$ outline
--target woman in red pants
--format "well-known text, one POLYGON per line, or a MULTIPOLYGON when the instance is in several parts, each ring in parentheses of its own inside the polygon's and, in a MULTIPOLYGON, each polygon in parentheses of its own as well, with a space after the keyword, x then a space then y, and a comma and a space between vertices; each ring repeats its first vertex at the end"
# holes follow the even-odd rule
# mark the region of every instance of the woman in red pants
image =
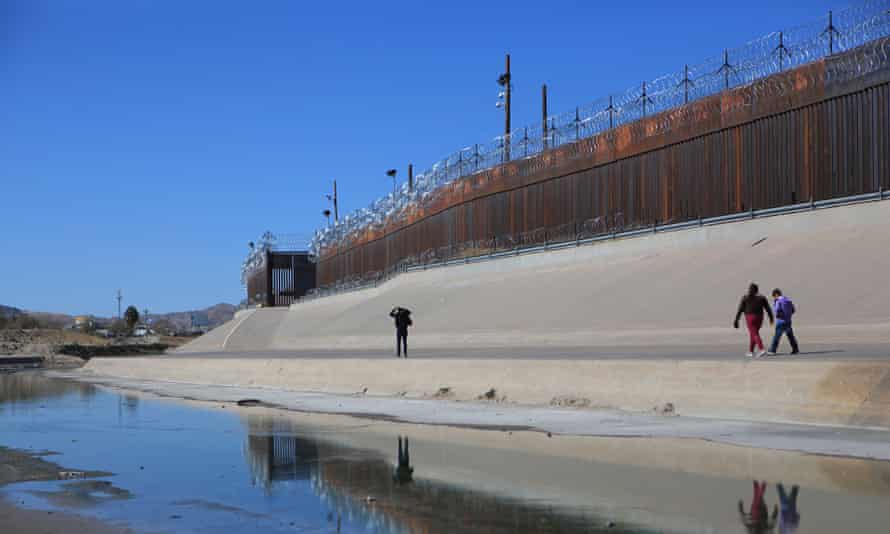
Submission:
POLYGON ((772 310, 766 297, 759 294, 759 289, 756 283, 751 283, 748 289, 748 293, 741 299, 734 322, 734 328, 739 329, 739 317, 744 313, 749 334, 749 348, 748 357, 761 357, 765 355, 764 345, 759 332, 763 324, 764 312, 768 315, 771 326, 774 322, 772 310), (758 349, 758 353, 754 353, 755 345, 758 349))

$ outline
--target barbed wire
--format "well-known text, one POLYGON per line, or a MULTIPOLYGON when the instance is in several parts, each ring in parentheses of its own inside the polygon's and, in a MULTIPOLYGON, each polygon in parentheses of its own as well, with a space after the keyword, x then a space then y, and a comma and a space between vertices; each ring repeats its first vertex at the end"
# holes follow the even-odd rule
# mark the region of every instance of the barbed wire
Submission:
MULTIPOLYGON (((749 85, 777 73, 855 48, 876 39, 890 35, 890 0, 871 0, 838 12, 827 14, 812 22, 781 31, 773 32, 735 48, 725 50, 696 64, 684 65, 682 70, 641 83, 619 94, 606 97, 547 118, 547 126, 540 124, 523 127, 485 143, 467 146, 444 158, 416 176, 413 189, 403 183, 399 189, 348 215, 338 222, 316 231, 309 244, 309 251, 319 258, 330 250, 364 234, 380 231, 388 224, 406 217, 408 213, 431 206, 450 193, 484 186, 487 178, 480 172, 508 162, 532 157, 546 150, 577 142, 652 115, 676 109, 676 113, 667 114, 657 128, 638 134, 644 136, 659 135, 681 123, 696 120, 684 105, 732 88, 749 85)), ((773 94, 789 91, 788 87, 773 86, 763 89, 773 94)), ((848 67, 853 73, 862 69, 861 63, 848 67)))
POLYGON ((287 233, 273 233, 267 230, 255 241, 249 243, 249 252, 241 266, 241 287, 246 287, 250 275, 264 268, 268 251, 291 252, 307 251, 307 238, 305 234, 287 233))

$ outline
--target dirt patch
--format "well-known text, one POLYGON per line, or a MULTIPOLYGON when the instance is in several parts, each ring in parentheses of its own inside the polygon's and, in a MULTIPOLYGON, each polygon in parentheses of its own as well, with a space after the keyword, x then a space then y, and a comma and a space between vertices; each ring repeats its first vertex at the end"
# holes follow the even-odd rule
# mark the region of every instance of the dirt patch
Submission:
POLYGON ((674 416, 679 415, 676 408, 674 404, 670 402, 665 402, 667 403, 660 404, 653 407, 653 412, 658 415, 665 416, 674 416))
POLYGON ((553 397, 550 402, 550 406, 567 407, 589 408, 592 404, 591 400, 587 398, 568 395, 559 396, 553 397))
POLYGON ((70 344, 93 345, 106 345, 111 342, 103 338, 74 331, 57 329, 1 329, 0 334, 0 355, 22 354, 48 356, 55 352, 54 348, 60 345, 70 344))
POLYGON ((444 399, 453 398, 455 394, 451 387, 440 387, 431 397, 439 399, 444 399))
POLYGON ((64 474, 74 472, 81 473, 83 478, 90 478, 110 476, 111 473, 96 471, 79 471, 62 467, 43 458, 56 454, 49 451, 42 451, 32 452, 0 447, 0 486, 16 482, 50 480, 57 480, 66 478, 64 474))
POLYGON ((487 391, 476 397, 476 400, 479 400, 495 402, 505 402, 507 399, 506 395, 500 395, 499 397, 497 390, 494 388, 492 388, 487 391))
POLYGON ((59 346, 56 350, 58 353, 77 357, 87 360, 94 357, 129 356, 156 355, 163 354, 169 346, 162 343, 152 343, 148 344, 122 344, 100 345, 89 345, 71 344, 59 346))
POLYGON ((67 508, 79 508, 92 507, 110 501, 130 499, 132 495, 130 491, 114 486, 111 481, 97 480, 81 480, 75 482, 65 483, 56 491, 33 491, 29 493, 43 498, 57 506, 67 508))

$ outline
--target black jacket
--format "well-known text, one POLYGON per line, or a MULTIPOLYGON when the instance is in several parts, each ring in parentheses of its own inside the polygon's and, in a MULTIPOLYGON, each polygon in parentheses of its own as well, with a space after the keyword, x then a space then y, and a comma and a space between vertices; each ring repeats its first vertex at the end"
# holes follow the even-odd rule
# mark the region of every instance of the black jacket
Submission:
POLYGON ((396 329, 402 331, 407 331, 407 328, 413 324, 410 318, 411 311, 404 308, 398 307, 390 311, 390 315, 394 320, 396 329))
POLYGON ((769 316, 770 322, 774 322, 773 313, 768 301, 764 296, 758 294, 756 295, 745 295, 741 300, 735 318, 735 322, 738 322, 742 313, 755 315, 762 319, 764 312, 769 316))

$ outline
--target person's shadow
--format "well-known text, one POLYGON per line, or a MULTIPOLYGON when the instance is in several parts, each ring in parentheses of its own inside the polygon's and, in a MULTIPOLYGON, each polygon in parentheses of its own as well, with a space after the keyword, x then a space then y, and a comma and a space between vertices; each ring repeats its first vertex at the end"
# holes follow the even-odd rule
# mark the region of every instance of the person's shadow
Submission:
POLYGON ((413 474, 414 468, 410 465, 409 446, 408 438, 404 437, 404 447, 403 444, 403 439, 400 435, 398 438, 398 453, 397 466, 393 474, 393 481, 400 485, 410 483, 413 481, 413 474))

